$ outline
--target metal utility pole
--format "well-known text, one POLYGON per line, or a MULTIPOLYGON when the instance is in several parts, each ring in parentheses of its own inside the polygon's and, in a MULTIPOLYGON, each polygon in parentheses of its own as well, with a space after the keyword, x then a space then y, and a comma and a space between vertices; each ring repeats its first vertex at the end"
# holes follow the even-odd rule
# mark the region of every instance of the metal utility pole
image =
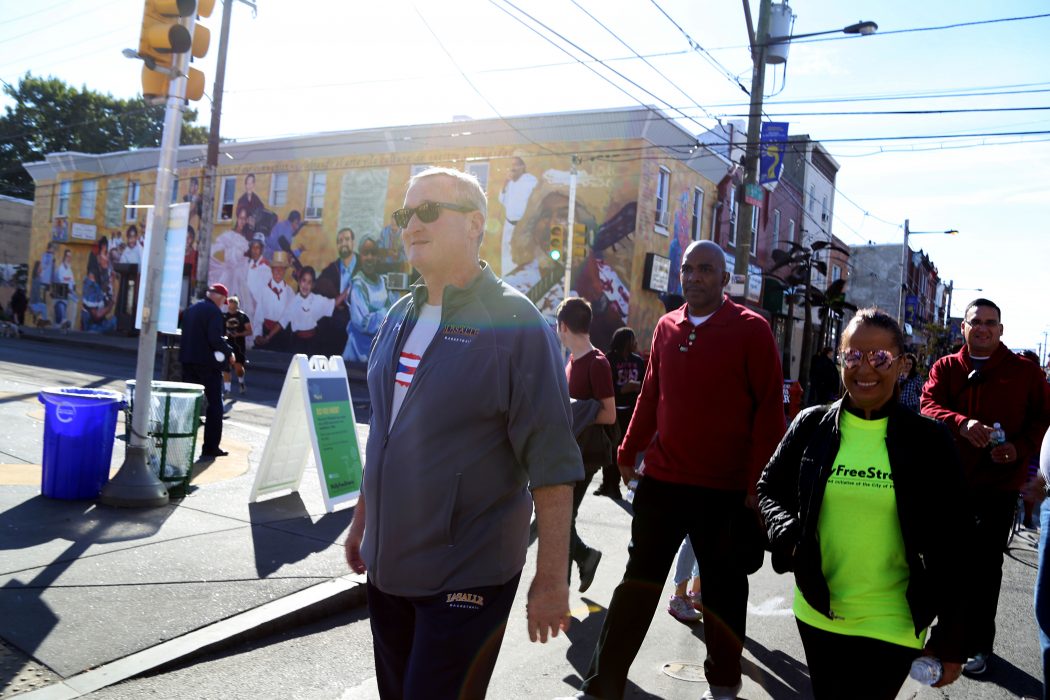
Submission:
POLYGON ((943 326, 948 329, 950 325, 950 319, 951 305, 954 287, 954 282, 950 279, 947 290, 947 295, 943 320, 943 326))
POLYGON ((904 234, 901 259, 900 287, 898 312, 897 321, 903 330, 904 325, 904 307, 907 283, 907 271, 909 260, 909 244, 910 222, 907 218, 904 223, 904 234))
MULTIPOLYGON (((156 348, 158 319, 161 302, 161 273, 164 262, 171 196, 180 138, 187 82, 186 75, 189 62, 189 53, 175 54, 168 93, 154 196, 153 224, 150 233, 149 253, 142 278, 144 298, 136 368, 136 388, 125 460, 116 476, 103 487, 100 500, 105 505, 124 507, 154 507, 166 505, 169 500, 167 489, 147 465, 148 432, 156 348)), ((191 16, 179 21, 192 35, 195 18, 191 16)))
POLYGON ((207 290, 212 236, 212 224, 214 220, 214 194, 220 139, 220 125, 229 32, 232 12, 233 0, 224 0, 217 59, 216 72, 212 96, 211 117, 204 180, 202 188, 202 208, 198 240, 196 295, 197 300, 203 298, 207 290))
POLYGON ((563 285, 563 299, 569 298, 571 287, 571 273, 573 256, 576 194, 579 158, 575 153, 572 157, 572 164, 570 172, 568 212, 567 219, 567 231, 565 237, 565 269, 563 285))
POLYGON ((751 226, 754 206, 746 202, 746 192, 749 185, 757 185, 760 154, 760 138, 767 46, 769 35, 772 0, 761 0, 759 14, 757 32, 752 50, 753 65, 747 138, 744 161, 744 178, 738 192, 737 200, 740 204, 735 229, 735 255, 734 274, 744 275, 744 296, 747 294, 748 282, 747 278, 751 251, 751 226))

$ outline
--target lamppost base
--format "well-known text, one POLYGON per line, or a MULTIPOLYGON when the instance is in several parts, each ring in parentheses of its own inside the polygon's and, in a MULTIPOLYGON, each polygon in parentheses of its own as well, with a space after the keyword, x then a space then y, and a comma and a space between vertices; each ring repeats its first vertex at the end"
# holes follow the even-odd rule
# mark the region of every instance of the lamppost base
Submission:
POLYGON ((124 462, 118 472, 103 488, 99 499, 102 504, 115 507, 132 508, 147 508, 164 506, 170 502, 166 487, 153 473, 146 461, 146 448, 142 446, 128 446, 124 462))

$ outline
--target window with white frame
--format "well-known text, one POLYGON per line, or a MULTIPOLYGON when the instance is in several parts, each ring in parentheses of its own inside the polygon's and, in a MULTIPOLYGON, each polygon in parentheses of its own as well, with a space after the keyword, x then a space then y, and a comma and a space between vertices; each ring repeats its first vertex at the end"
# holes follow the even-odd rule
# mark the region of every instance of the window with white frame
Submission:
POLYGON ((234 219, 234 208, 236 200, 236 196, 237 176, 223 176, 219 193, 220 197, 220 204, 217 210, 219 215, 218 221, 228 221, 234 219))
POLYGON ((808 209, 811 214, 814 213, 815 206, 816 202, 816 191, 815 184, 811 184, 809 192, 809 198, 808 209))
POLYGON ((173 204, 177 203, 179 194, 179 178, 174 176, 172 183, 171 196, 170 203, 173 204))
POLYGON ((832 267, 832 281, 838 281, 842 276, 842 269, 840 265, 836 265, 832 267))
POLYGON ((699 188, 694 188, 692 204, 692 217, 691 240, 694 241, 700 240, 703 214, 704 190, 699 188))
POLYGON ((668 224, 669 214, 669 192, 670 170, 660 165, 658 173, 658 177, 655 207, 655 222, 657 226, 666 228, 668 224))
POLYGON ((793 242, 797 242, 796 237, 796 223, 794 219, 789 219, 785 240, 793 242))
POLYGON ((772 214, 771 251, 779 247, 780 237, 781 213, 779 209, 774 209, 772 214))
POLYGON ((487 186, 489 174, 489 162, 477 162, 475 163, 468 163, 466 166, 466 172, 475 175, 483 190, 487 190, 487 186))
POLYGON ((97 200, 98 182, 94 179, 80 181, 81 188, 79 208, 79 218, 84 219, 94 219, 97 200))
POLYGON ((59 183, 58 195, 55 212, 55 217, 67 217, 69 213, 69 207, 72 185, 72 180, 64 180, 59 183))
POLYGON ((828 220, 828 199, 826 195, 822 199, 822 209, 821 220, 826 223, 828 220))
POLYGON ((288 184, 288 174, 284 172, 277 172, 272 174, 271 178, 269 202, 271 206, 276 207, 287 206, 288 184))
POLYGON ((305 219, 312 220, 320 220, 323 216, 323 211, 326 187, 326 172, 310 172, 305 211, 305 219))
POLYGON ((138 209, 140 198, 140 183, 135 180, 128 181, 125 221, 129 223, 136 222, 139 214, 138 209))

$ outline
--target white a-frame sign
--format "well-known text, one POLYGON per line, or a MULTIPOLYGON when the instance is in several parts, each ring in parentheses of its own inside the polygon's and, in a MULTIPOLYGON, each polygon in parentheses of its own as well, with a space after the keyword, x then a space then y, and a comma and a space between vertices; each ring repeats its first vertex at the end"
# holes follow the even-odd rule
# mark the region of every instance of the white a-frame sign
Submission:
POLYGON ((282 491, 298 491, 308 458, 307 440, 312 444, 314 458, 327 512, 332 512, 337 505, 357 499, 360 493, 363 461, 355 427, 353 408, 344 363, 340 356, 327 357, 298 354, 292 358, 280 395, 272 428, 268 436, 252 490, 250 501, 255 502, 258 497, 282 491))

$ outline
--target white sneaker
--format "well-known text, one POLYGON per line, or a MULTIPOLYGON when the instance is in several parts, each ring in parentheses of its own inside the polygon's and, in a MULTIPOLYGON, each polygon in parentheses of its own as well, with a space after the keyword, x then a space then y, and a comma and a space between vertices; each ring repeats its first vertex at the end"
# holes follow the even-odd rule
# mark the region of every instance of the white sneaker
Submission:
POLYGON ((719 686, 711 685, 705 693, 701 696, 701 700, 736 700, 742 688, 742 682, 738 682, 735 686, 719 686))
POLYGON ((677 620, 688 623, 700 621, 701 617, 700 613, 695 610, 689 600, 685 597, 673 595, 670 600, 668 605, 667 612, 677 620))
POLYGON ((699 612, 702 612, 702 595, 700 591, 696 591, 688 593, 688 598, 694 609, 699 612))
POLYGON ((978 675, 982 674, 987 670, 988 654, 978 653, 967 661, 963 668, 963 672, 969 675, 978 675))

